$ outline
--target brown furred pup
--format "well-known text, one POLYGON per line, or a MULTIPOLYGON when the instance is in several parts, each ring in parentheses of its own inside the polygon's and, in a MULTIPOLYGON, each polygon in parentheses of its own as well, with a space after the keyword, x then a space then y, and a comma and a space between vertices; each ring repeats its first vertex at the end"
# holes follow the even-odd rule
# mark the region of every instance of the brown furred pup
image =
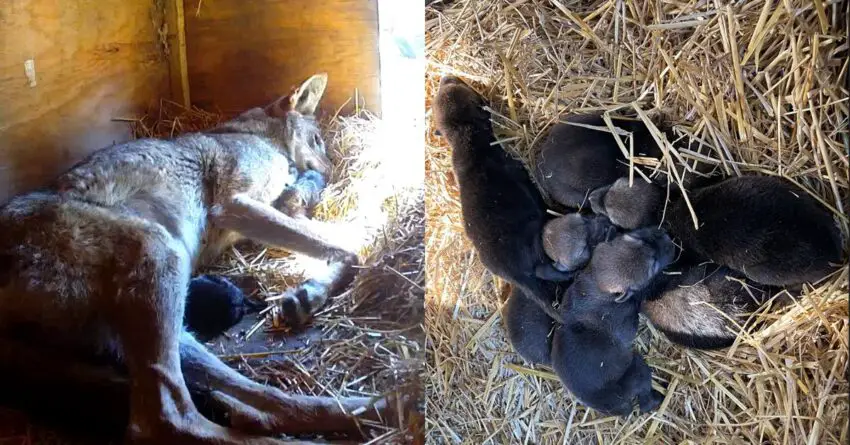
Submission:
POLYGON ((731 346, 737 337, 740 328, 747 328, 749 315, 761 307, 777 289, 758 285, 746 279, 744 275, 720 265, 706 262, 699 264, 685 264, 667 269, 679 273, 658 275, 654 290, 648 293, 640 311, 648 317, 653 326, 674 342, 687 347, 703 349, 716 349, 731 346))
POLYGON ((561 310, 565 322, 555 329, 552 341, 551 359, 552 365, 563 384, 585 405, 605 413, 626 416, 632 412, 634 399, 638 401, 641 413, 657 409, 663 399, 662 395, 651 387, 651 370, 640 355, 632 350, 632 343, 637 333, 642 290, 656 275, 673 261, 676 247, 664 232, 655 228, 645 228, 621 235, 611 241, 599 244, 594 251, 590 264, 579 273, 562 298, 561 310))
MULTIPOLYGON (((628 149, 629 144, 624 136, 617 136, 609 132, 561 122, 552 126, 540 147, 535 173, 541 186, 554 201, 569 208, 578 208, 584 204, 590 192, 598 188, 612 184, 616 179, 628 174, 628 167, 623 153, 614 138, 620 137, 628 149)), ((643 121, 621 118, 612 118, 613 124, 621 129, 631 132, 634 140, 634 155, 657 158, 661 156, 661 151, 643 121)), ((601 114, 567 116, 564 120, 568 122, 598 127, 607 127, 601 114)))
POLYGON ((610 240, 616 233, 616 227, 603 215, 584 216, 578 213, 572 213, 549 221, 545 224, 542 235, 544 251, 553 262, 553 266, 557 271, 565 272, 578 270, 590 260, 593 250, 599 243, 610 240))
MULTIPOLYGON (((495 138, 484 98, 458 78, 447 76, 442 78, 439 89, 434 100, 433 111, 437 129, 452 147, 453 171, 458 183, 466 235, 472 242, 483 264, 487 269, 518 287, 554 319, 559 319, 560 315, 552 305, 557 293, 557 283, 537 277, 538 266, 552 265, 544 252, 540 235, 547 217, 545 204, 537 188, 532 182, 524 165, 495 143, 495 138)), ((565 274, 564 279, 568 279, 572 274, 565 274)))
MULTIPOLYGON (((836 270, 831 264, 840 264, 842 256, 842 242, 840 233, 831 213, 807 193, 786 179, 773 176, 744 176, 726 179, 716 184, 688 191, 688 196, 698 219, 699 229, 695 228, 687 205, 680 193, 671 190, 671 199, 666 209, 664 226, 671 236, 680 241, 686 255, 698 261, 706 259, 744 274, 747 278, 764 285, 782 286, 816 281, 836 270)), ((609 189, 594 195, 595 210, 609 217, 616 226, 629 227, 637 218, 628 215, 628 211, 618 207, 622 203, 629 203, 629 209, 653 209, 657 214, 640 222, 652 225, 660 223, 665 193, 647 193, 637 188, 629 188, 626 182, 617 182, 609 189), (620 196, 616 199, 607 198, 612 193, 620 196)))

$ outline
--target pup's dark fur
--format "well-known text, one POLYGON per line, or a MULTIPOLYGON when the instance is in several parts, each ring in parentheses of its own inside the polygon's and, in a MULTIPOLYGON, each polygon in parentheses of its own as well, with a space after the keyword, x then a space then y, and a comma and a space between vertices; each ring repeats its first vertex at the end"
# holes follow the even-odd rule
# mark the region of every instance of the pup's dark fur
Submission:
POLYGON ((561 309, 565 322, 554 331, 551 354, 552 364, 562 382, 582 403, 601 412, 626 416, 632 412, 633 402, 636 397, 642 413, 657 409, 664 396, 651 388, 651 370, 640 355, 632 351, 632 343, 637 333, 641 297, 639 293, 661 270, 673 261, 675 249, 669 237, 662 231, 652 227, 625 234, 596 247, 589 265, 579 273, 563 299, 561 309), (631 297, 620 303, 623 296, 631 297))
POLYGON ((273 205, 284 213, 291 216, 308 218, 312 216, 312 211, 321 199, 321 195, 326 185, 325 178, 318 172, 314 170, 308 170, 299 176, 294 184, 286 188, 283 193, 273 205))
POLYGON ((523 165, 494 143, 495 139, 484 99, 470 87, 457 78, 447 76, 443 78, 434 101, 434 116, 438 130, 448 141, 452 148, 453 170, 459 185, 461 202, 466 234, 473 243, 485 267, 520 288, 553 318, 560 319, 558 312, 551 306, 557 292, 556 283, 541 279, 536 274, 539 266, 552 264, 543 251, 540 235, 547 217, 543 200, 523 165))
POLYGON ((562 272, 579 270, 590 260, 593 249, 600 243, 611 239, 616 233, 616 229, 606 217, 601 215, 585 216, 578 213, 572 213, 549 221, 545 224, 542 236, 543 247, 546 254, 554 263, 553 267, 562 272))
MULTIPOLYGON (((625 158, 611 133, 559 122, 553 126, 542 143, 537 162, 536 174, 542 187, 554 201, 564 206, 573 208, 580 207, 586 200, 590 192, 600 187, 606 186, 628 173, 628 166, 625 162, 625 158)), ((661 151, 643 122, 625 119, 613 119, 614 125, 632 133, 635 156, 660 157, 661 151)), ((564 118, 569 122, 601 127, 607 126, 600 115, 574 115, 564 118)), ((629 147, 625 137, 621 137, 625 146, 629 147)))
POLYGON ((502 310, 502 314, 509 340, 513 348, 522 358, 531 363, 549 365, 550 361, 551 335, 555 322, 532 300, 525 295, 520 288, 514 287, 502 310))
POLYGON ((711 263, 679 265, 670 269, 682 274, 661 274, 656 277, 655 289, 644 301, 641 312, 649 318, 653 325, 662 332, 672 341, 687 347, 706 349, 724 348, 732 345, 737 336, 738 326, 746 327, 749 315, 770 298, 775 289, 757 285, 731 269, 711 263))
MULTIPOLYGON (((727 179, 714 185, 690 191, 688 195, 697 215, 700 227, 696 230, 686 204, 678 193, 672 196, 666 211, 665 226, 670 234, 681 241, 684 252, 696 259, 708 259, 742 273, 759 284, 782 286, 819 280, 835 270, 829 263, 840 263, 842 254, 842 242, 839 230, 831 214, 806 192, 787 180, 777 177, 745 176, 727 179)), ((664 194, 652 194, 626 187, 618 189, 622 202, 629 202, 636 208, 663 209, 664 194)), ((628 224, 617 217, 623 211, 611 211, 612 200, 602 197, 606 208, 601 211, 617 225, 628 224)), ((660 221, 660 209, 654 219, 660 221)))
POLYGON ((202 275, 192 279, 189 284, 184 314, 184 323, 188 331, 195 335, 196 339, 202 342, 206 342, 212 340, 240 322, 246 314, 261 308, 259 304, 253 302, 245 296, 241 289, 222 276, 210 275, 202 275))

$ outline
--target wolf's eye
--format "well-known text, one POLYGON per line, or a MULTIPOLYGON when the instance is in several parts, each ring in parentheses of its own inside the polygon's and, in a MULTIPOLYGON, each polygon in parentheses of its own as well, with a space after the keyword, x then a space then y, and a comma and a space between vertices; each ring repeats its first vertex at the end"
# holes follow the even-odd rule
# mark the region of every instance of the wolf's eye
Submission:
POLYGON ((322 145, 322 141, 321 137, 317 134, 314 134, 313 137, 313 144, 316 146, 320 146, 322 145))

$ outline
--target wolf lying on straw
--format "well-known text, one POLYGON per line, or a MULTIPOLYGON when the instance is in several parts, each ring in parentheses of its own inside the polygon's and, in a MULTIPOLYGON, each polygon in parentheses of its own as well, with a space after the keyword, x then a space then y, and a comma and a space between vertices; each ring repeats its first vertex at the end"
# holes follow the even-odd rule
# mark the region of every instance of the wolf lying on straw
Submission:
POLYGON ((350 283, 358 256, 329 242, 312 220, 290 217, 270 205, 295 178, 295 173, 311 169, 328 176, 330 165, 314 114, 328 82, 325 75, 313 76, 291 94, 266 107, 253 109, 209 131, 184 135, 172 140, 144 139, 99 150, 55 180, 49 187, 12 198, 0 211, 0 363, 27 370, 20 356, 36 356, 70 381, 101 375, 82 364, 88 357, 104 355, 127 367, 130 384, 130 420, 126 436, 131 443, 221 445, 284 443, 278 434, 327 433, 358 433, 361 424, 353 414, 374 420, 387 405, 385 400, 373 405, 368 398, 334 398, 293 395, 249 380, 221 362, 181 327, 189 276, 198 264, 214 257, 241 236, 328 261, 326 271, 286 293, 293 308, 290 323, 302 323, 325 302, 329 295, 350 283), (229 415, 230 427, 223 427, 201 416, 190 397, 190 387, 212 387, 211 399, 229 415))
MULTIPOLYGON (((729 328, 770 296, 770 288, 757 285, 784 285, 818 279, 832 272, 841 255, 841 240, 829 213, 801 191, 776 178, 743 177, 710 184, 716 180, 697 180, 687 184, 696 188, 695 205, 708 222, 698 232, 687 227, 684 199, 673 198, 671 223, 664 226, 676 236, 684 239, 686 253, 676 265, 685 271, 672 279, 657 273, 637 289, 636 303, 672 340, 688 346, 723 347, 733 343, 736 334, 729 328), (726 277, 737 278, 742 274, 751 280, 740 282, 755 289, 730 286, 726 277), (729 313, 712 312, 700 303, 710 303, 729 313), (710 258, 719 261, 715 268, 705 264, 710 258)), ((516 252, 536 251, 537 239, 522 247, 502 248, 527 241, 526 230, 541 227, 540 217, 522 219, 516 198, 506 206, 498 198, 516 187, 530 196, 524 209, 536 208, 541 198, 523 182, 492 182, 495 159, 508 157, 488 141, 495 140, 483 109, 484 99, 457 78, 447 78, 441 81, 434 107, 437 126, 453 148, 453 164, 458 181, 467 232, 487 267, 497 275, 506 276, 504 264, 518 265, 516 252), (483 219, 478 216, 501 212, 512 217, 483 219), (509 226, 493 227, 510 220, 509 226)), ((543 189, 560 204, 569 207, 579 206, 581 197, 589 197, 597 219, 611 216, 620 227, 636 228, 659 223, 666 197, 650 183, 624 190, 617 165, 625 161, 613 138, 597 136, 598 131, 557 123, 542 145, 539 169, 543 189)), ((582 270, 583 263, 594 261, 592 250, 603 230, 587 230, 583 224, 566 224, 573 214, 547 224, 547 229, 542 231, 544 249, 561 275, 554 277, 570 286, 560 302, 566 309, 560 319, 548 316, 548 308, 538 302, 558 301, 554 284, 544 288, 552 294, 532 297, 539 305, 527 305, 528 289, 515 288, 504 310, 509 338, 524 358, 541 363, 550 363, 557 369, 574 369, 569 356, 554 357, 554 350, 568 351, 583 345, 552 345, 552 355, 544 352, 550 341, 541 333, 562 329, 551 323, 571 320, 570 308, 580 303, 571 300, 594 293, 574 293, 570 272, 582 270)), ((584 402, 603 411, 626 414, 624 407, 613 407, 598 391, 594 396, 578 395, 584 402)), ((637 133, 641 151, 660 154, 661 149, 649 141, 640 125, 630 124, 637 133)), ((609 396, 627 399, 634 395, 624 386, 601 385, 614 393, 609 396)), ((649 373, 632 373, 630 379, 649 380, 649 373)), ((636 263, 614 258, 630 270, 636 263)), ((559 371, 567 387, 576 382, 559 371)), ((644 396, 641 405, 657 406, 644 396)), ((619 375, 605 374, 610 383, 619 375)), ((602 118, 590 118, 589 122, 601 123, 602 118)), ((573 118, 581 124, 589 119, 573 118)), ((538 264, 536 270, 549 270, 538 264)))

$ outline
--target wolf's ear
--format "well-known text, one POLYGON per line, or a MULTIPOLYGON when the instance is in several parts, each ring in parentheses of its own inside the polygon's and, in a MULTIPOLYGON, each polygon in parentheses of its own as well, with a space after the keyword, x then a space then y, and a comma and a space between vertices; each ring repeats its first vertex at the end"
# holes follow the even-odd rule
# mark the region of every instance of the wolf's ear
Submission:
POLYGON ((307 80, 294 92, 289 97, 289 102, 292 109, 302 114, 314 115, 327 86, 328 76, 325 72, 312 76, 307 80))
POLYGON ((266 108, 266 111, 272 116, 281 118, 285 116, 288 111, 296 111, 301 114, 308 115, 314 115, 327 86, 328 76, 325 72, 311 76, 288 96, 282 97, 266 108))

